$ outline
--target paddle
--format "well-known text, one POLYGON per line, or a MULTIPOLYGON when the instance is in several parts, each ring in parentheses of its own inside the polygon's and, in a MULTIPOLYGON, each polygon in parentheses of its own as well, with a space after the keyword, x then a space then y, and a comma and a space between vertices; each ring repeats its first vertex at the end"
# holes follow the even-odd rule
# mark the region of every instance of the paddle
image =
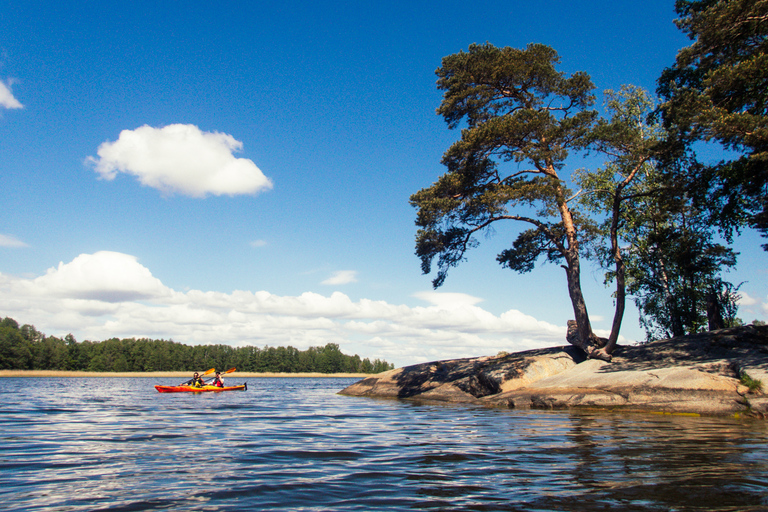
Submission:
MULTIPOLYGON (((204 376, 209 374, 215 372, 215 368, 211 368, 202 374, 201 376, 204 376)), ((180 386, 189 385, 193 383, 193 380, 191 379, 179 385, 182 385, 180 386)))
MULTIPOLYGON (((220 375, 228 374, 233 372, 237 370, 234 367, 224 372, 220 372, 220 375)), ((205 382, 206 384, 209 382, 214 380, 215 379, 210 379, 210 380, 205 382)))

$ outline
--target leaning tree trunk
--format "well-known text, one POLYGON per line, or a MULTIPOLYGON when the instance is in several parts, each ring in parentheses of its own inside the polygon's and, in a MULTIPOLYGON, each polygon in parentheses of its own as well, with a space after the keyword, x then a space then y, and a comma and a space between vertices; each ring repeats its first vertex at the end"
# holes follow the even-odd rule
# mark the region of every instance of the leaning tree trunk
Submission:
POLYGON ((580 282, 580 267, 579 244, 573 218, 565 200, 559 202, 559 209, 565 230, 567 247, 565 249, 565 255, 566 265, 563 266, 566 272, 568 289, 575 317, 575 334, 569 329, 567 340, 584 351, 589 357, 597 357, 610 360, 610 355, 606 357, 598 351, 605 344, 593 334, 580 282))
POLYGON ((577 320, 568 322, 568 333, 566 337, 567 341, 583 350, 588 357, 601 359, 611 361, 611 356, 601 350, 605 345, 605 339, 598 338, 592 331, 590 322, 580 283, 580 266, 578 258, 573 261, 569 261, 569 265, 565 266, 569 293, 573 308, 575 319, 577 320))
POLYGON ((612 354, 616 347, 625 309, 626 298, 625 267, 623 259, 617 247, 615 252, 616 272, 616 306, 610 335, 606 344, 601 350, 602 354, 606 355, 610 360, 610 354, 612 354))
POLYGON ((618 233, 622 201, 627 198, 622 195, 625 189, 641 170, 651 155, 645 155, 635 166, 622 182, 618 184, 613 196, 611 225, 610 234, 611 250, 615 264, 616 270, 616 306, 610 335, 605 345, 594 357, 610 360, 611 354, 615 350, 625 310, 626 296, 625 265, 618 240, 618 233))

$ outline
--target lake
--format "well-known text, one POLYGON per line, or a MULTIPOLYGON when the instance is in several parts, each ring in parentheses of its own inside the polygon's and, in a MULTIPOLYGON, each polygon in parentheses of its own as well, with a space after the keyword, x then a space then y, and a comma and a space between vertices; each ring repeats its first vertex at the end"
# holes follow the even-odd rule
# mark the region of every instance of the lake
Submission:
POLYGON ((0 508, 6 511, 134 511, 157 510, 202 511, 279 510, 304 511, 455 510, 480 511, 747 511, 768 510, 768 422, 759 421, 644 414, 521 411, 339 396, 335 394, 356 379, 318 378, 249 379, 247 392, 159 394, 153 384, 179 384, 170 379, 74 378, 0 378, 0 508))

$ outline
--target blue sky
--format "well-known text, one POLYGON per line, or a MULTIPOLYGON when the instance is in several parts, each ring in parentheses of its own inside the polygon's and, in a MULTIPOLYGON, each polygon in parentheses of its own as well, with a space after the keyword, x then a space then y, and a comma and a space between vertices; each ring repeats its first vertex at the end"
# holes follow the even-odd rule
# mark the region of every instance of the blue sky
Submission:
MULTIPOLYGON (((441 100, 434 73, 443 57, 479 43, 518 47, 534 42, 552 45, 560 54, 562 72, 588 71, 600 92, 629 82, 654 91, 656 78, 688 41, 673 25, 673 1, 626 2, 506 1, 279 2, 32 2, 0 2, 0 169, 4 206, 0 221, 0 316, 9 316, 51 335, 74 334, 77 340, 140 336, 196 343, 311 346, 338 342, 344 352, 403 364, 564 344, 565 322, 572 317, 562 269, 547 264, 522 277, 498 266, 494 255, 512 240, 515 232, 501 229, 470 254, 466 263, 451 271, 444 286, 435 292, 414 253, 415 213, 407 198, 442 175, 441 155, 459 136, 434 113, 441 100)), ((734 282, 745 281, 740 317, 748 321, 767 317, 766 256, 755 233, 745 233, 735 248, 742 252, 738 271, 725 277, 734 282)), ((613 306, 600 271, 585 265, 582 278, 595 329, 609 329, 613 306)), ((623 334, 627 342, 643 339, 633 306, 625 317, 623 334)))

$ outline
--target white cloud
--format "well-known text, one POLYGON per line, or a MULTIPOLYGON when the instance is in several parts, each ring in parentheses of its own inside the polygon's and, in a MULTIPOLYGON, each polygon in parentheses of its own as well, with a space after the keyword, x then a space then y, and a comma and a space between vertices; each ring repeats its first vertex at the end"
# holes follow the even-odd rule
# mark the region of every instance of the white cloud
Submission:
POLYGON ((350 270, 336 271, 332 276, 322 282, 321 284, 326 285, 342 285, 357 282, 357 271, 350 270))
POLYGON ((20 109, 24 107, 13 95, 10 89, 11 82, 9 79, 8 85, 0 80, 0 106, 1 106, 7 109, 20 109))
POLYGON ((757 304, 758 300, 750 296, 745 292, 738 292, 741 297, 737 304, 740 306, 751 306, 757 304))
POLYGON ((483 301, 481 299, 467 294, 459 293, 446 293, 431 291, 417 292, 413 296, 430 303, 444 308, 459 307, 476 304, 483 301))
POLYGON ((251 247, 257 248, 259 247, 263 247, 269 244, 264 240, 262 240, 258 239, 260 240, 255 240, 250 243, 251 247))
POLYGON ((750 296, 746 291, 739 291, 740 298, 738 302, 739 309, 738 314, 739 317, 746 322, 750 322, 758 317, 768 315, 768 299, 763 299, 750 296))
POLYGON ((68 264, 60 262, 57 268, 50 268, 44 275, 33 280, 33 288, 37 293, 65 298, 84 299, 112 303, 150 299, 169 296, 170 292, 157 278, 153 277, 148 269, 140 264, 134 256, 108 251, 103 251, 93 254, 81 254, 68 264))
POLYGON ((218 195, 229 195, 252 194, 271 188, 273 184, 251 160, 233 157, 233 152, 242 150, 242 143, 230 135, 217 132, 204 132, 194 125, 173 124, 158 129, 146 125, 133 130, 123 130, 116 142, 103 142, 97 150, 98 158, 88 156, 87 160, 104 179, 113 180, 120 171, 136 176, 141 183, 167 194, 176 193, 193 197, 204 197, 209 194, 218 195))
POLYGON ((11 235, 0 234, 0 247, 19 248, 24 247, 28 247, 28 245, 22 241, 11 235))
POLYGON ((565 344, 565 327, 552 325, 515 310, 497 316, 475 305, 480 299, 469 295, 429 292, 416 294, 431 303, 426 307, 415 307, 365 299, 355 301, 337 291, 328 296, 310 292, 295 296, 280 296, 264 291, 236 291, 228 293, 193 290, 182 292, 167 288, 131 255, 104 251, 93 254, 82 254, 68 263, 61 263, 34 280, 0 274, 0 316, 9 316, 22 323, 31 324, 46 334, 60 336, 71 333, 79 340, 102 340, 114 337, 145 337, 171 339, 188 344, 224 343, 234 346, 250 345, 291 346, 301 349, 337 342, 345 353, 384 359, 399 366, 432 360, 487 355, 565 344))

